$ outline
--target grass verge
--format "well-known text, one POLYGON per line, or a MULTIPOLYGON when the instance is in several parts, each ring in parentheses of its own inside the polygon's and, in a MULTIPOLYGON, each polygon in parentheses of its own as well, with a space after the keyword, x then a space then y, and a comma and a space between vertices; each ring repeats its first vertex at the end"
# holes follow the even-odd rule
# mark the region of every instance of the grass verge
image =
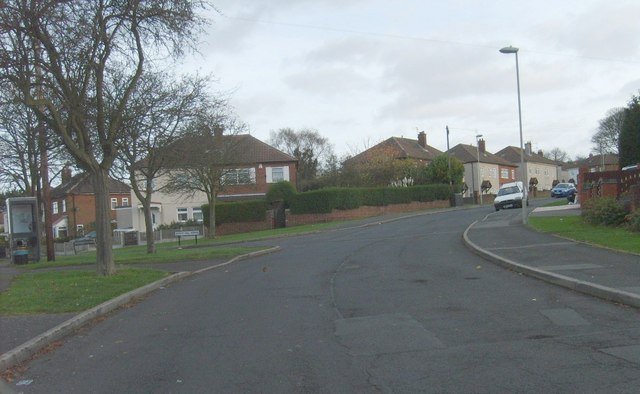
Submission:
MULTIPOLYGON (((245 242, 286 235, 296 234, 322 230, 338 226, 345 222, 333 222, 253 232, 221 236, 214 239, 198 239, 198 247, 194 247, 196 241, 191 239, 181 241, 182 248, 178 248, 178 242, 156 243, 156 254, 146 254, 146 246, 132 246, 124 248, 117 248, 113 250, 115 264, 140 264, 206 260, 225 259, 263 249, 265 247, 247 247, 235 245, 223 245, 232 242, 245 242)), ((21 269, 30 270, 46 268, 95 264, 95 251, 89 251, 70 256, 57 256, 55 262, 47 262, 31 263, 20 266, 21 269)))
MULTIPOLYGON (((185 248, 179 249, 176 244, 159 244, 155 254, 147 254, 145 246, 118 248, 113 250, 115 264, 137 264, 168 263, 188 261, 213 260, 224 258, 229 258, 263 249, 265 247, 258 247, 224 246, 213 247, 185 248)), ((54 262, 48 262, 44 261, 37 263, 30 263, 19 267, 24 269, 31 270, 46 268, 85 265, 95 265, 96 261, 96 251, 89 251, 73 256, 58 256, 54 262)))
POLYGON ((561 198, 559 199, 544 205, 545 207, 556 206, 561 206, 568 205, 569 203, 569 201, 565 198, 561 198))
POLYGON ((164 271, 148 269, 121 269, 114 276, 105 277, 99 276, 93 271, 65 271, 34 273, 25 273, 15 278, 9 290, 0 294, 0 314, 7 315, 45 313, 60 313, 84 311, 115 297, 167 276, 170 274, 164 271))
POLYGON ((618 227, 595 226, 584 222, 581 216, 534 217, 529 217, 529 225, 539 231, 551 233, 567 238, 599 246, 610 248, 616 250, 633 253, 640 254, 640 233, 634 233, 618 227))

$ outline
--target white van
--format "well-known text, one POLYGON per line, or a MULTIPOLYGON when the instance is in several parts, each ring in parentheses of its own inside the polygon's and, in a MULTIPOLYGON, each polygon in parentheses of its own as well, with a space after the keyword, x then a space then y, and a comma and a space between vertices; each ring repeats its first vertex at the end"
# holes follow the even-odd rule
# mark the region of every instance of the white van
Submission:
POLYGON ((496 212, 501 209, 522 207, 523 201, 525 199, 527 207, 529 205, 527 189, 523 187, 523 182, 519 181, 518 182, 514 182, 503 184, 500 188, 494 201, 494 205, 496 212))

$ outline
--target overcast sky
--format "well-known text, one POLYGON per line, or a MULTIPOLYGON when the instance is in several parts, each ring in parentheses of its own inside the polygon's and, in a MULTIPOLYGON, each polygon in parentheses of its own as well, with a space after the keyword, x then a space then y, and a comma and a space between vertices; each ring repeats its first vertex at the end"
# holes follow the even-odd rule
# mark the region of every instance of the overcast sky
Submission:
POLYGON ((337 0, 212 0, 220 13, 210 12, 212 24, 202 37, 201 53, 187 59, 183 69, 216 76, 216 90, 233 91, 231 102, 240 118, 249 125, 252 135, 267 142, 271 131, 283 128, 313 128, 330 140, 339 156, 360 151, 391 136, 417 138, 418 131, 426 131, 428 144, 444 151, 447 145, 445 126, 450 126, 450 146, 460 143, 475 144, 475 134, 483 134, 488 151, 494 153, 508 145, 519 146, 515 56, 498 53, 500 48, 511 45, 520 48, 519 57, 524 142, 531 141, 535 150, 548 151, 558 146, 572 157, 588 155, 592 148, 590 140, 605 113, 615 107, 623 107, 640 88, 640 1, 608 0, 523 1, 515 0, 409 0, 405 1, 337 0))

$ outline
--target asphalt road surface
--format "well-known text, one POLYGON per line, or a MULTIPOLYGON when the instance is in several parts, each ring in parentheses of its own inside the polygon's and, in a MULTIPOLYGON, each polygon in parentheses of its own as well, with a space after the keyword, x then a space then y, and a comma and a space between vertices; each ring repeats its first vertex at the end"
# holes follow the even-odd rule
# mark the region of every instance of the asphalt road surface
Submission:
MULTIPOLYGON (((384 224, 271 240, 265 244, 282 246, 281 252, 244 261, 191 278, 158 291, 131 308, 125 309, 65 340, 60 348, 30 363, 17 388, 24 393, 433 393, 636 393, 640 391, 640 321, 637 310, 604 302, 499 268, 469 252, 462 243, 461 234, 471 222, 493 212, 492 206, 478 209, 423 215, 384 224)), ((493 213, 501 215, 519 215, 519 209, 493 213)))

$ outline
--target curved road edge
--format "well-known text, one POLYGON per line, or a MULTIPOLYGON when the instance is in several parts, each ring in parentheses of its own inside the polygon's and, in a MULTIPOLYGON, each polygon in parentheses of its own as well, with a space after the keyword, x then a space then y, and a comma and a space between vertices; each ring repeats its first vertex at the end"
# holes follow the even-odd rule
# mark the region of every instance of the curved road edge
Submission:
POLYGON ((112 299, 79 314, 40 335, 5 353, 0 356, 0 372, 11 368, 32 357, 48 345, 67 336, 75 330, 97 318, 103 316, 132 301, 143 297, 158 289, 197 274, 226 266, 241 260, 276 252, 280 250, 279 246, 237 256, 223 263, 215 265, 191 272, 179 272, 157 281, 136 289, 112 299))
POLYGON ((555 273, 522 264, 498 255, 480 247, 469 238, 469 232, 478 221, 474 221, 463 233, 463 242, 472 252, 493 263, 504 268, 559 286, 584 294, 602 299, 608 301, 618 303, 637 308, 640 308, 640 296, 635 294, 613 288, 555 273))

